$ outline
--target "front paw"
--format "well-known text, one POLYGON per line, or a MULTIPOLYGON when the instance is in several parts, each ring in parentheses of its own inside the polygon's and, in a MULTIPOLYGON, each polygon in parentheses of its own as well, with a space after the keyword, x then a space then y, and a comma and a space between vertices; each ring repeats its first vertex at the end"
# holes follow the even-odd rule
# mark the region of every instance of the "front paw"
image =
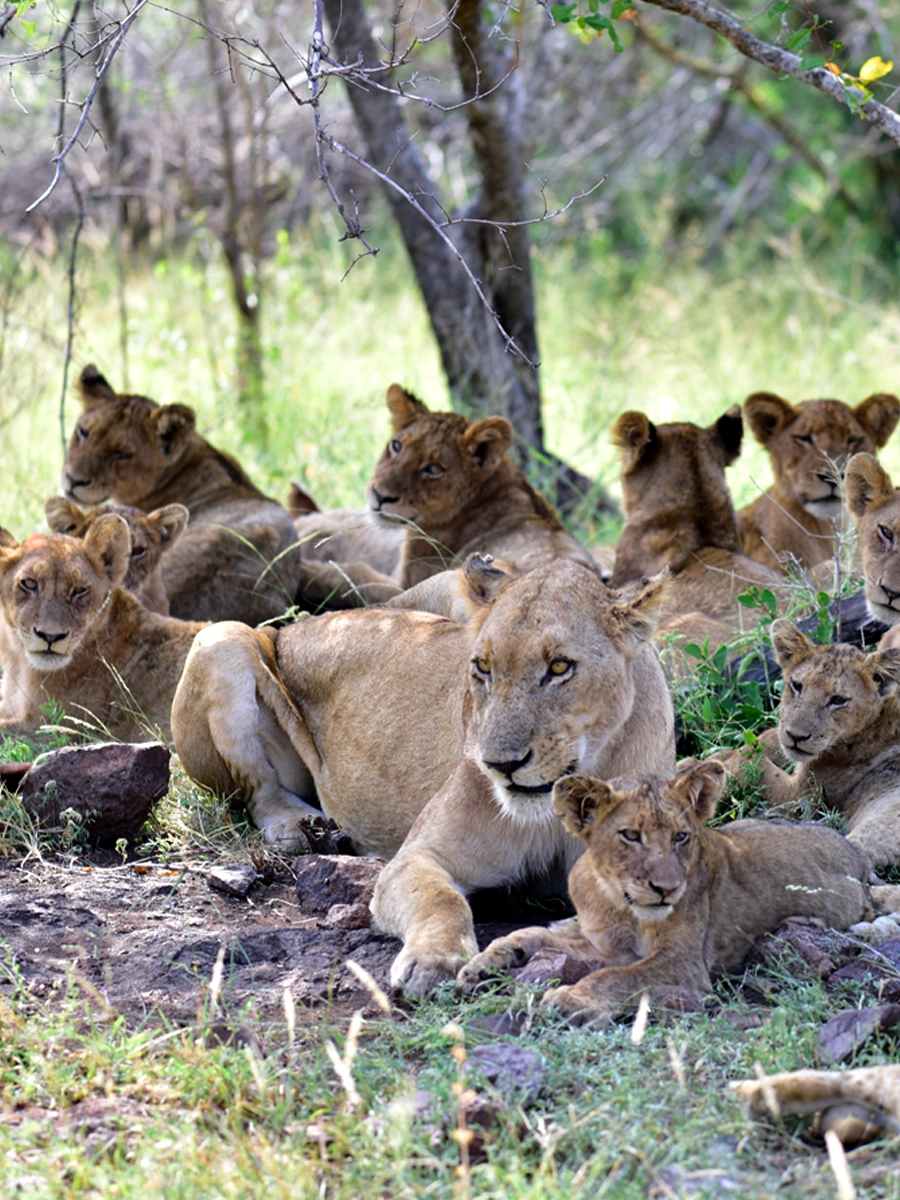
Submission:
POLYGON ((390 978, 391 985, 409 995, 416 996, 425 996, 442 983, 455 978, 463 963, 463 956, 405 947, 393 962, 390 978))
POLYGON ((526 959, 524 953, 516 950, 501 941, 489 946, 463 966, 456 977, 457 990, 468 993, 474 991, 485 981, 514 965, 521 965, 526 959))
POLYGON ((549 990, 542 996, 541 1005, 558 1009, 571 1025, 592 1029, 601 1029, 611 1024, 616 1011, 608 1006, 601 1005, 587 996, 575 984, 549 990))

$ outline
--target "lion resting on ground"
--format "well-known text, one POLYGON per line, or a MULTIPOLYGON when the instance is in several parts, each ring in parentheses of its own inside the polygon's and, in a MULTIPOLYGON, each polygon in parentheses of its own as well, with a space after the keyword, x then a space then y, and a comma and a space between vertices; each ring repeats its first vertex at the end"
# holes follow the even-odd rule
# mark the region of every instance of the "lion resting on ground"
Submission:
POLYGON ((182 504, 172 504, 148 513, 130 506, 110 504, 86 509, 62 497, 52 497, 45 502, 45 513, 51 531, 82 538, 93 523, 105 514, 113 513, 122 517, 128 526, 131 545, 129 565, 122 586, 131 593, 149 610, 169 616, 169 602, 162 574, 162 555, 183 533, 189 518, 188 510, 182 504))
POLYGON ((131 554, 128 527, 119 515, 105 514, 91 524, 82 540, 64 535, 34 535, 19 545, 8 532, 0 529, 0 662, 3 672, 0 700, 0 728, 30 733, 46 720, 40 708, 52 701, 60 705, 70 718, 86 718, 90 723, 118 737, 145 736, 156 727, 168 734, 170 706, 190 645, 201 624, 179 620, 148 611, 120 585, 128 569, 131 554))
POLYGON ((560 780, 553 790, 553 809, 569 833, 584 840, 587 849, 570 871, 569 890, 577 916, 547 927, 521 930, 493 942, 460 971, 457 984, 465 990, 475 986, 483 972, 525 963, 538 949, 550 946, 585 960, 600 959, 604 965, 575 984, 547 991, 542 1002, 562 1009, 573 1023, 603 1025, 644 991, 696 1006, 710 989, 713 976, 739 969, 756 940, 792 916, 816 917, 840 929, 859 921, 868 909, 868 858, 830 827, 742 820, 714 829, 706 828, 724 788, 725 768, 716 761, 691 764, 669 782, 647 774, 609 781, 576 777, 560 780))
MULTIPOLYGON (((845 818, 848 840, 868 855, 876 869, 900 860, 900 698, 897 693, 900 676, 900 649, 878 649, 868 654, 847 643, 817 645, 788 620, 780 619, 772 623, 772 645, 785 677, 778 727, 778 743, 786 759, 799 765, 793 775, 786 774, 770 757, 765 759, 767 799, 778 806, 790 806, 821 793, 825 803, 837 809, 845 818)), ((745 754, 738 752, 725 761, 735 771, 745 754)))
POLYGON ((891 627, 881 640, 881 648, 900 647, 900 492, 895 489, 888 474, 871 454, 861 453, 852 457, 846 467, 845 488, 848 507, 856 520, 867 607, 875 620, 891 627))
POLYGON ((255 823, 272 839, 291 837, 302 813, 315 803, 347 830, 360 852, 395 857, 380 877, 372 905, 376 926, 406 940, 392 972, 393 982, 420 993, 451 977, 477 948, 466 894, 478 889, 538 878, 561 883, 582 845, 563 831, 550 810, 550 790, 559 777, 577 769, 611 774, 645 767, 664 775, 674 770, 673 707, 651 639, 665 584, 660 578, 612 591, 576 562, 556 561, 512 580, 475 557, 465 569, 471 600, 479 612, 464 625, 420 611, 373 609, 327 614, 282 629, 272 636, 234 623, 212 625, 196 639, 172 706, 174 744, 189 775, 204 787, 243 798, 255 823))
POLYGON ((214 448, 195 431, 195 411, 182 404, 159 405, 143 396, 117 394, 92 364, 82 371, 80 387, 84 411, 74 431, 63 468, 61 491, 79 504, 96 504, 108 498, 149 511, 174 502, 187 506, 191 516, 185 533, 163 558, 162 569, 171 612, 176 617, 207 620, 235 619, 254 624, 280 616, 294 601, 300 579, 300 551, 294 526, 285 508, 261 494, 234 458, 214 448))
POLYGON ((368 569, 364 563, 342 564, 351 584, 322 569, 317 576, 317 595, 327 587, 344 595, 358 603, 380 603, 438 572, 461 564, 472 552, 504 559, 520 572, 563 557, 597 571, 593 558, 566 530, 549 503, 527 481, 521 471, 505 454, 514 440, 511 423, 497 415, 473 422, 456 413, 430 412, 423 403, 395 383, 386 392, 394 432, 366 489, 372 518, 406 530, 399 566, 393 578, 368 569))
POLYGON ((841 474, 849 457, 859 452, 873 453, 885 444, 900 420, 900 400, 892 394, 873 394, 853 408, 837 400, 809 400, 794 406, 773 393, 759 392, 747 397, 742 409, 757 441, 768 450, 775 481, 763 495, 737 513, 738 530, 744 554, 776 570, 791 562, 810 568, 833 558, 842 509, 841 474))

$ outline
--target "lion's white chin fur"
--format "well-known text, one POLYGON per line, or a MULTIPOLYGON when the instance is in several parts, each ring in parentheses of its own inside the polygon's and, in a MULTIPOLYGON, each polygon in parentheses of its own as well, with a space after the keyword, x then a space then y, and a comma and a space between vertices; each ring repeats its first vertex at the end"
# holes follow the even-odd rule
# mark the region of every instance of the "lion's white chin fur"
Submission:
POLYGON ((495 799, 502 813, 517 824, 544 824, 555 820, 552 808, 551 793, 525 794, 512 792, 489 776, 495 799))

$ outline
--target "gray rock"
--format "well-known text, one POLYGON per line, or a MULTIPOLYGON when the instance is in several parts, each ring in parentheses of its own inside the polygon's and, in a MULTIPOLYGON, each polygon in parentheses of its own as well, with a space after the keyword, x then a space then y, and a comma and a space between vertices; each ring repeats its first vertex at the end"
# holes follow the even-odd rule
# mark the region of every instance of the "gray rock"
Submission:
POLYGON ((250 890, 260 877, 254 868, 248 864, 232 864, 216 866, 210 869, 207 874, 207 882, 211 888, 229 895, 242 899, 246 898, 250 890))
POLYGON ((302 911, 308 915, 325 916, 334 905, 369 905, 377 879, 385 864, 383 860, 375 858, 362 858, 344 855, 306 855, 295 860, 291 866, 297 877, 297 894, 302 911))

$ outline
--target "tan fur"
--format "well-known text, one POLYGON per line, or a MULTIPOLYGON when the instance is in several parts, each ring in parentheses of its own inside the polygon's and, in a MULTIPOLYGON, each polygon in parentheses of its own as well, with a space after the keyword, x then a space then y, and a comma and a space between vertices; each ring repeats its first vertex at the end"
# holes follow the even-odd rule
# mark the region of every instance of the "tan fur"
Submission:
POLYGON ((202 625, 152 613, 120 586, 129 565, 130 545, 127 523, 116 514, 104 514, 92 523, 82 540, 64 535, 34 535, 20 545, 5 531, 0 531, 0 662, 4 671, 0 699, 0 728, 30 733, 46 719, 39 709, 52 700, 62 706, 69 717, 84 719, 118 737, 144 736, 158 728, 166 737, 169 727, 169 708, 191 641, 202 625))
POLYGON ((122 586, 129 591, 149 610, 169 616, 169 602, 162 573, 162 558, 164 550, 174 544, 185 530, 189 517, 188 511, 182 504, 171 504, 147 514, 133 506, 108 504, 86 509, 62 497, 51 497, 45 503, 45 512, 51 532, 83 538, 92 524, 104 514, 113 513, 122 517, 128 526, 131 544, 129 565, 122 586))
POLYGON ((548 991, 543 1002, 561 1008, 574 1023, 603 1025, 644 991, 696 1005, 710 989, 713 976, 739 969, 756 940, 792 916, 815 917, 842 929, 863 917, 869 904, 865 882, 869 869, 867 857, 829 827, 743 820, 715 829, 706 828, 724 788, 725 770, 719 762, 708 761, 688 766, 669 782, 647 774, 605 782, 578 777, 562 780, 554 787, 553 809, 569 833, 585 840, 586 852, 572 867, 568 884, 577 917, 545 928, 526 929, 496 940, 461 971, 457 982, 465 989, 473 987, 483 972, 525 963, 540 947, 552 947, 586 960, 600 959, 604 965, 576 984, 548 991))
MULTIPOLYGON (((798 764, 793 775, 788 775, 768 757, 764 761, 768 799, 775 804, 789 807, 805 797, 820 795, 845 817, 848 840, 868 854, 876 869, 900 860, 900 699, 897 692, 900 676, 900 649, 879 649, 868 654, 848 644, 817 645, 789 621, 779 620, 772 624, 772 644, 785 678, 779 718, 778 741, 786 760, 798 764)), ((730 769, 737 769, 738 756, 727 761, 730 769)))
POLYGON ((463 625, 420 611, 376 609, 327 614, 281 629, 272 643, 261 633, 236 624, 215 625, 198 636, 173 703, 172 726, 176 748, 189 775, 207 787, 244 798, 254 822, 272 839, 290 838, 306 805, 316 802, 349 832, 360 852, 396 857, 383 874, 372 905, 377 926, 407 940, 393 972, 394 982, 419 993, 450 977, 475 950, 471 912, 463 896, 474 889, 566 871, 581 847, 550 818, 550 790, 557 777, 573 769, 615 772, 646 766, 662 774, 675 769, 672 703, 650 640, 665 583, 657 580, 613 591, 576 563, 559 561, 512 580, 477 557, 467 565, 470 603, 479 612, 463 625))
MULTIPOLYGON (((872 455, 862 453, 852 457, 846 468, 845 489, 847 504, 857 523, 859 548, 867 605, 872 616, 881 623, 894 627, 900 626, 900 491, 895 489, 888 474, 872 455)), ((900 645, 892 630, 881 640, 884 647, 900 645)))
POLYGON ((194 410, 182 404, 159 405, 143 396, 117 394, 93 365, 83 370, 80 383, 84 411, 73 433, 63 469, 61 491, 79 504, 96 504, 108 498, 149 511, 174 502, 187 506, 191 516, 185 533, 163 558, 162 569, 173 616, 196 619, 239 619, 252 624, 277 617, 293 603, 300 580, 300 552, 293 523, 285 509, 261 494, 234 458, 212 446, 196 432, 194 410))
MULTIPOLYGON (((689 422, 655 425, 641 412, 628 412, 619 417, 613 429, 613 441, 621 450, 623 469, 622 484, 626 522, 618 544, 613 582, 617 585, 668 566, 673 575, 667 608, 673 617, 691 613, 725 622, 724 634, 742 625, 745 613, 736 598, 750 586, 777 587, 783 578, 740 554, 734 510, 725 480, 725 468, 739 455, 743 424, 736 405, 705 430, 689 422)), ((758 611, 748 619, 755 625, 758 611)))
POLYGON ((873 394, 853 408, 838 400, 807 400, 795 406, 772 393, 760 392, 747 397, 742 410, 758 442, 768 450, 775 481, 758 499, 738 512, 738 529, 744 554, 776 570, 792 562, 808 568, 831 559, 835 551, 835 526, 842 524, 841 475, 850 456, 858 452, 872 453, 884 446, 900 419, 900 400, 892 394, 873 394))
POLYGON ((364 606, 401 594, 400 584, 395 581, 406 537, 405 527, 377 521, 368 509, 345 508, 299 515, 294 522, 303 557, 302 580, 299 602, 309 608, 324 604, 331 608, 364 606))

